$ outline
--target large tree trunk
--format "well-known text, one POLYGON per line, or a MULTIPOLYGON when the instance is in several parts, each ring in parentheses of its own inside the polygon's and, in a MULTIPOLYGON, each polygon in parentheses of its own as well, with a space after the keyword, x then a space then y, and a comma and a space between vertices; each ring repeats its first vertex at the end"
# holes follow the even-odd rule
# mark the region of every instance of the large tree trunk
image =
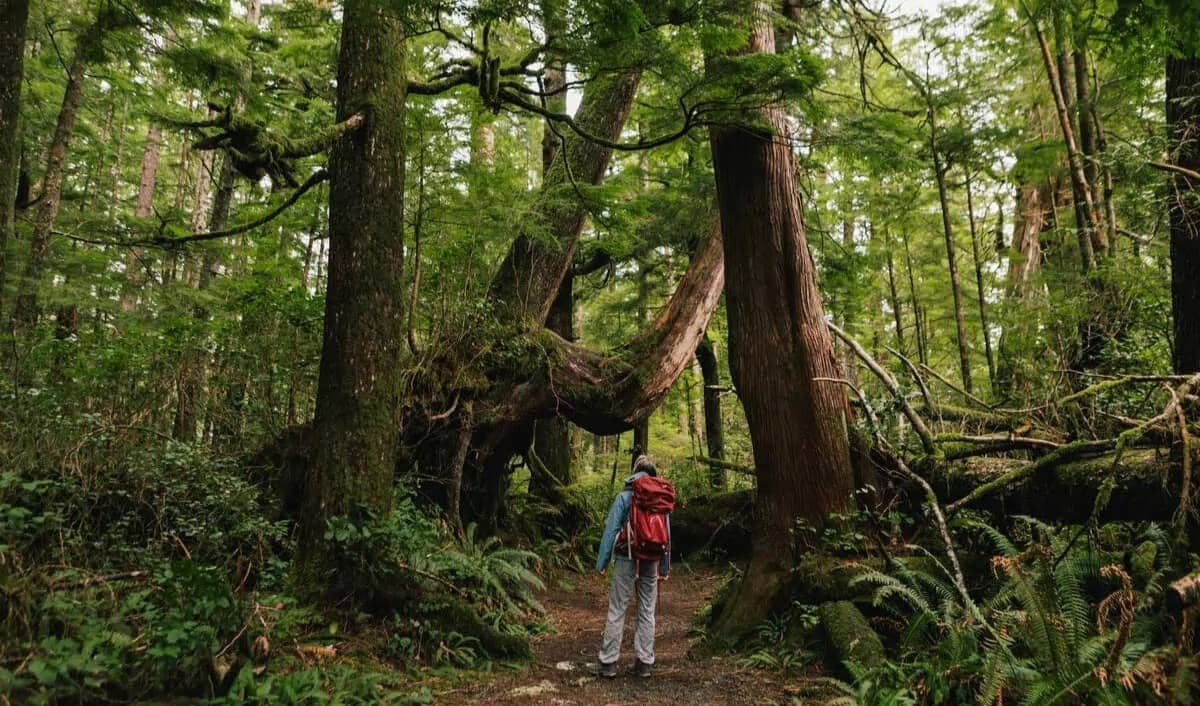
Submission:
POLYGON ((627 431, 657 407, 692 358, 723 291, 724 277, 721 229, 714 225, 712 234, 701 239, 684 274, 668 302, 647 329, 616 349, 600 353, 562 339, 548 330, 539 336, 541 345, 553 347, 546 356, 547 370, 533 376, 525 369, 511 371, 512 376, 527 379, 513 388, 500 388, 492 416, 500 420, 517 421, 559 414, 591 432, 608 435, 627 431))
POLYGON ((406 82, 406 41, 403 18, 387 6, 366 0, 349 0, 344 4, 337 82, 337 121, 362 113, 362 126, 341 136, 332 149, 329 229, 330 255, 322 350, 314 424, 315 448, 308 475, 299 546, 302 567, 315 581, 324 582, 333 558, 323 540, 327 519, 369 509, 379 514, 389 513, 401 426, 402 348, 404 337, 403 275, 403 226, 406 82))
MULTIPOLYGON (((1174 369, 1180 373, 1200 372, 1200 275, 1200 184, 1191 176, 1177 172, 1173 176, 1169 205, 1172 278, 1172 309, 1174 325, 1174 369)), ((1182 57, 1168 57, 1166 73, 1166 113, 1173 164, 1193 172, 1200 171, 1200 57, 1193 55, 1182 57)))
POLYGON ((7 247, 13 236, 15 206, 17 197, 21 149, 19 123, 21 89, 23 78, 23 64, 29 7, 29 0, 0 0, 0 312, 3 308, 7 271, 7 247))
POLYGON ((65 171, 68 146, 73 133, 78 109, 82 99, 85 68, 84 59, 95 28, 91 28, 79 41, 68 69, 67 80, 54 134, 49 147, 45 172, 42 181, 42 190, 24 273, 12 314, 14 329, 27 328, 35 324, 39 315, 38 294, 50 247, 51 236, 58 214, 65 171))
MULTIPOLYGON (((696 349, 696 358, 700 366, 703 382, 703 405, 706 448, 709 457, 719 461, 725 458, 723 423, 720 395, 720 379, 718 362, 714 345, 706 333, 696 349)), ((715 488, 725 487, 725 478, 724 469, 712 464, 709 474, 710 485, 715 488)))
MULTIPOLYGON (((730 368, 746 413, 758 475, 752 559, 734 594, 715 617, 714 635, 732 639, 755 627, 778 606, 795 561, 794 526, 799 519, 820 527, 829 513, 848 508, 853 486, 847 431, 850 413, 844 389, 836 382, 816 379, 842 377, 824 315, 815 268, 806 240, 783 109, 771 106, 748 115, 744 125, 713 126, 710 137, 725 249, 730 368)), ((756 18, 748 48, 749 52, 772 52, 774 36, 764 13, 756 18)))
MULTIPOLYGON (((557 415, 535 421, 533 444, 535 453, 542 466, 530 475, 530 493, 536 498, 554 507, 561 506, 564 500, 562 488, 574 481, 571 470, 570 429, 566 418, 557 415)), ((562 336, 564 340, 573 341, 575 337, 573 322, 574 315, 572 278, 568 275, 564 280, 546 323, 548 329, 562 336)))

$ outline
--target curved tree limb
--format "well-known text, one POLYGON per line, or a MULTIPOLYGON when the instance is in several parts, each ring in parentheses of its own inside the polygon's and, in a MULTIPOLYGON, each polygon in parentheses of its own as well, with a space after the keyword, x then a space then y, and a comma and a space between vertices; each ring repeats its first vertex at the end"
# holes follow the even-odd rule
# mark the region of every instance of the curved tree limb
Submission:
MULTIPOLYGON (((720 298, 724 283, 724 260, 719 224, 714 223, 711 235, 702 240, 669 301, 650 326, 625 344, 605 353, 596 352, 544 329, 535 334, 546 350, 547 367, 540 374, 502 392, 504 397, 491 411, 491 422, 509 422, 560 415, 590 432, 605 434, 624 432, 655 409, 690 361, 720 298)), ((514 375, 528 374, 513 370, 514 375)))

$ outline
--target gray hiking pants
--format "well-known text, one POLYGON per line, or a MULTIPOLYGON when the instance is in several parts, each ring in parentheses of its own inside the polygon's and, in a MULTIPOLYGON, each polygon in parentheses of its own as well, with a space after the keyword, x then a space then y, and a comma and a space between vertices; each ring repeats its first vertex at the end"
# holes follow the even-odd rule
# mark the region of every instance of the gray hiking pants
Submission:
POLYGON ((626 612, 636 581, 637 587, 637 616, 634 637, 634 649, 637 659, 646 664, 654 664, 655 616, 657 595, 658 561, 650 560, 640 560, 640 575, 635 577, 635 561, 619 555, 614 562, 607 618, 598 660, 604 665, 618 662, 624 629, 626 612))

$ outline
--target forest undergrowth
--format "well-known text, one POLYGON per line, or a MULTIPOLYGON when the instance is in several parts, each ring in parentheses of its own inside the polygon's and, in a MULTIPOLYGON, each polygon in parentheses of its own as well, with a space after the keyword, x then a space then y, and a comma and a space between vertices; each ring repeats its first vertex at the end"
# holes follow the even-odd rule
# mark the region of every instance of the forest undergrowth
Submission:
MULTIPOLYGON (((294 527, 266 491, 265 470, 160 436, 135 425, 112 426, 90 414, 72 415, 48 395, 35 395, 4 415, 3 444, 12 451, 0 480, 3 644, 0 689, 8 703, 432 703, 495 681, 511 692, 524 682, 502 673, 535 674, 556 655, 529 646, 564 618, 546 614, 542 597, 585 582, 611 485, 604 473, 571 490, 592 519, 580 535, 537 538, 529 523, 549 511, 521 492, 513 496, 511 525, 498 535, 484 538, 470 525, 461 536, 405 491, 389 518, 339 518, 328 525, 328 538, 343 548, 338 572, 357 581, 351 602, 323 606, 293 580, 294 527)), ((1051 524, 1030 517, 966 510, 953 514, 946 527, 955 553, 953 564, 923 496, 908 498, 896 476, 884 505, 868 501, 885 487, 862 490, 857 511, 831 518, 823 529, 796 526, 799 563, 789 603, 737 644, 717 671, 766 670, 763 694, 794 703, 915 704, 1192 703, 1195 687, 1194 608, 1187 590, 1170 584, 1191 561, 1179 543, 1182 524, 1131 522, 1051 524)), ((719 593, 698 612, 676 663, 686 669, 731 647, 712 643, 706 629, 723 602, 719 593)), ((702 545, 686 547, 688 565, 727 567, 726 580, 737 578, 736 555, 721 527, 702 545)), ((600 628, 604 595, 596 590, 593 625, 572 617, 560 639, 582 669, 579 641, 600 628)), ((680 462, 670 473, 687 493, 702 496, 709 478, 705 465, 680 462)))
POLYGON ((663 661, 646 703, 1103 705, 1200 703, 1196 626, 1200 598, 1200 80, 1200 5, 1194 0, 995 0, 933 6, 914 0, 0 0, 0 705, 137 704, 613 703, 638 699, 631 681, 593 682, 581 673, 602 623, 605 585, 593 567, 602 523, 638 447, 678 488, 671 547, 684 573, 663 593, 663 661))

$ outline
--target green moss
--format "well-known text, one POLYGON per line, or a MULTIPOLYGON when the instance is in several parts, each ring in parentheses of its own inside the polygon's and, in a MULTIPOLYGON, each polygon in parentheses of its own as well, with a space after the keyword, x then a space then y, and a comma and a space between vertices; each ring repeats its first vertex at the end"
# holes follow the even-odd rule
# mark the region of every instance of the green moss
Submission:
POLYGON ((524 659, 532 655, 528 640, 523 636, 514 635, 500 631, 484 622, 472 607, 460 601, 454 601, 430 610, 427 615, 438 622, 441 629, 457 632, 465 636, 477 639, 485 651, 492 656, 524 659))
POLYGON ((867 667, 878 667, 886 661, 886 655, 880 638, 870 626, 861 611, 850 601, 843 600, 830 602, 821 605, 818 611, 821 624, 824 629, 831 655, 844 664, 853 663, 867 667))

